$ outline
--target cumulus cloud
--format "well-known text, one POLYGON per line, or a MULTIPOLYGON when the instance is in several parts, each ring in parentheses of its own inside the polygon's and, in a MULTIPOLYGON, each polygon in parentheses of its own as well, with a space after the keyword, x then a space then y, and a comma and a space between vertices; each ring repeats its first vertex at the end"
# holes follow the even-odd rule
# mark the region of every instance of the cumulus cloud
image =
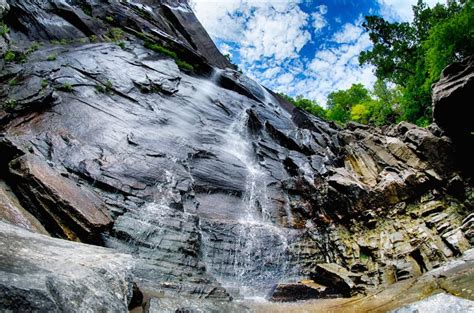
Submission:
POLYGON ((244 59, 253 61, 263 58, 274 58, 278 60, 297 57, 300 50, 311 39, 311 35, 305 28, 309 19, 309 15, 302 11, 298 5, 299 1, 263 0, 231 0, 225 1, 191 0, 191 5, 200 21, 213 38, 224 41, 240 42, 240 53, 244 59))
POLYGON ((361 52, 371 47, 371 42, 367 33, 364 33, 360 24, 345 24, 341 30, 333 35, 333 42, 338 43, 331 48, 320 50, 316 53, 314 59, 310 62, 308 67, 310 71, 307 72, 308 79, 294 87, 305 92, 306 95, 312 98, 317 99, 319 103, 324 104, 327 96, 332 91, 349 88, 353 83, 361 83, 371 89, 376 79, 373 73, 373 68, 369 66, 360 67, 358 61, 358 57, 361 52))

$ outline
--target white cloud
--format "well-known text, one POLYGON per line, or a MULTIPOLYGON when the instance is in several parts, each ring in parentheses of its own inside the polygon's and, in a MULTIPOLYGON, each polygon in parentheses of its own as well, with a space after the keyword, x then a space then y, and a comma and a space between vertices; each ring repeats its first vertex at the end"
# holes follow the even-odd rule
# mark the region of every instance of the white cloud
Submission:
POLYGON ((342 43, 333 48, 318 51, 309 65, 309 71, 306 73, 309 78, 301 82, 294 87, 300 92, 311 98, 316 99, 319 103, 324 105, 327 95, 332 91, 349 88, 353 83, 362 83, 368 88, 372 87, 376 79, 373 73, 373 68, 369 66, 364 67, 360 67, 358 61, 358 57, 361 51, 368 49, 372 45, 368 33, 364 33, 360 25, 357 21, 356 24, 345 24, 341 31, 337 33, 333 36, 333 40, 337 43, 342 43))
POLYGON ((319 5, 321 6, 317 7, 317 11, 313 12, 311 15, 313 22, 312 24, 315 30, 315 32, 317 32, 321 30, 329 24, 324 16, 326 13, 327 15, 328 10, 327 6, 323 5, 319 5))
POLYGON ((228 41, 238 42, 240 46, 240 52, 243 58, 249 62, 258 60, 262 58, 274 58, 279 61, 288 58, 296 58, 301 49, 311 38, 310 33, 305 30, 309 20, 309 15, 302 11, 298 5, 299 1, 263 0, 231 0, 225 1, 191 0, 191 4, 198 18, 213 38, 228 41))
POLYGON ((303 0, 286 1, 278 0, 223 0, 219 1, 203 0, 190 0, 198 17, 212 37, 219 42, 221 51, 234 52, 240 59, 239 65, 249 77, 278 92, 284 92, 293 96, 300 95, 313 99, 324 105, 328 94, 333 91, 348 88, 354 83, 362 83, 370 89, 375 81, 372 67, 359 67, 358 56, 360 52, 369 48, 371 44, 368 34, 363 32, 360 19, 355 22, 342 25, 340 30, 333 34, 329 42, 325 43, 315 55, 313 59, 308 59, 300 54, 301 49, 312 40, 308 29, 316 32, 328 26, 327 7, 323 5, 314 8, 314 11, 307 15, 297 4, 303 0), (228 45, 224 42, 236 44, 228 45))
POLYGON ((356 41, 361 35, 363 31, 363 29, 359 26, 350 23, 346 23, 348 24, 343 25, 342 30, 338 32, 333 35, 333 41, 337 42, 338 43, 350 43, 356 41))
POLYGON ((280 84, 285 85, 289 84, 294 81, 294 76, 290 73, 286 73, 284 74, 279 76, 277 82, 280 84))
MULTIPOLYGON (((417 0, 378 0, 381 8, 381 12, 382 16, 390 20, 412 21, 413 15, 412 6, 417 4, 417 0)), ((425 0, 425 2, 431 7, 438 3, 446 3, 446 0, 425 0)))

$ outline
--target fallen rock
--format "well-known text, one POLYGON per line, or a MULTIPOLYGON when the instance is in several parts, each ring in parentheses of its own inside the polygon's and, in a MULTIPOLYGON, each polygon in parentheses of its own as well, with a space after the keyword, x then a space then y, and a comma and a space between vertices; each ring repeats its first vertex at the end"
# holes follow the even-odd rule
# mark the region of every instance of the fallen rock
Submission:
POLYGON ((294 301, 314 299, 322 297, 327 287, 317 284, 314 281, 306 280, 296 283, 278 284, 273 291, 269 299, 270 301, 279 302, 290 302, 294 301))
POLYGON ((25 312, 127 312, 129 303, 133 296, 133 285, 131 273, 134 265, 134 260, 131 256, 119 253, 109 249, 57 239, 33 233, 27 230, 0 221, 0 261, 2 265, 0 269, 0 311, 25 312))
POLYGON ((332 289, 327 291, 327 294, 339 294, 345 297, 351 296, 353 290, 356 286, 354 282, 350 277, 352 275, 357 275, 348 271, 348 270, 337 264, 331 263, 324 264, 318 264, 316 267, 315 272, 311 274, 311 278, 317 283, 326 286, 332 289))

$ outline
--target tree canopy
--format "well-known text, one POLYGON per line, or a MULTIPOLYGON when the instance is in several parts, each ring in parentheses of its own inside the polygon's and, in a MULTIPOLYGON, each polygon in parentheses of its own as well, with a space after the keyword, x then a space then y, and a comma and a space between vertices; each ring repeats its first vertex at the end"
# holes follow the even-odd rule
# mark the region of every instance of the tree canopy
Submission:
POLYGON ((373 45, 372 49, 361 53, 359 58, 360 64, 371 64, 375 66, 375 73, 378 78, 396 84, 402 88, 401 111, 400 119, 425 125, 431 121, 431 86, 439 79, 442 69, 454 61, 459 60, 474 53, 474 0, 449 0, 446 5, 438 4, 431 8, 423 1, 419 0, 417 5, 413 6, 414 18, 411 23, 391 23, 379 16, 367 16, 363 26, 368 32, 373 45))

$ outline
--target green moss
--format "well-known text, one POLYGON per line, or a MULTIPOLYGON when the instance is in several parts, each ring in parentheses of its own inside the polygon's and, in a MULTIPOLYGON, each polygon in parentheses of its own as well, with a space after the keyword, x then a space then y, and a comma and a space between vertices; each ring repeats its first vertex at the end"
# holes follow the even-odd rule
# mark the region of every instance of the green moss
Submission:
POLYGON ((170 57, 174 59, 177 59, 178 57, 176 53, 158 44, 150 42, 151 41, 147 41, 144 43, 144 47, 146 48, 165 55, 170 57))
POLYGON ((114 18, 111 16, 106 16, 105 19, 107 22, 112 23, 114 22, 114 18))
POLYGON ((18 85, 18 80, 15 78, 13 78, 8 82, 9 86, 14 86, 18 85))
POLYGON ((65 92, 73 92, 73 86, 69 83, 65 83, 61 85, 56 88, 57 90, 65 92))
POLYGON ((113 83, 109 80, 108 80, 102 85, 97 85, 95 86, 96 90, 100 93, 109 93, 113 91, 113 83))
POLYGON ((5 53, 4 58, 5 62, 13 62, 16 58, 16 53, 11 50, 9 50, 5 53))
POLYGON ((122 40, 124 37, 124 33, 122 29, 120 28, 115 27, 113 28, 112 28, 108 31, 107 36, 111 40, 115 42, 122 40))
POLYGON ((54 53, 49 55, 48 54, 47 61, 55 61, 57 59, 57 55, 54 53))
POLYGON ((152 43, 151 41, 145 41, 144 46, 144 47, 154 51, 158 53, 163 54, 169 57, 174 59, 179 68, 189 71, 194 71, 194 66, 182 60, 178 57, 177 53, 166 48, 156 43, 152 43))
POLYGON ((118 42, 117 44, 120 48, 125 49, 126 47, 126 46, 125 42, 118 42))
POLYGON ((41 82, 41 87, 44 88, 48 86, 49 82, 47 80, 43 79, 41 82))
POLYGON ((184 61, 177 59, 179 60, 175 60, 177 65, 178 65, 179 68, 190 71, 194 71, 194 66, 193 66, 190 64, 184 61))
POLYGON ((89 36, 90 43, 91 42, 97 42, 97 36, 96 35, 93 35, 89 36))
POLYGON ((8 26, 3 23, 0 23, 0 36, 3 36, 9 33, 10 30, 9 30, 8 26))
POLYGON ((15 109, 17 105, 17 101, 14 99, 9 99, 5 101, 2 105, 3 108, 8 110, 8 109, 12 110, 10 109, 15 109))

